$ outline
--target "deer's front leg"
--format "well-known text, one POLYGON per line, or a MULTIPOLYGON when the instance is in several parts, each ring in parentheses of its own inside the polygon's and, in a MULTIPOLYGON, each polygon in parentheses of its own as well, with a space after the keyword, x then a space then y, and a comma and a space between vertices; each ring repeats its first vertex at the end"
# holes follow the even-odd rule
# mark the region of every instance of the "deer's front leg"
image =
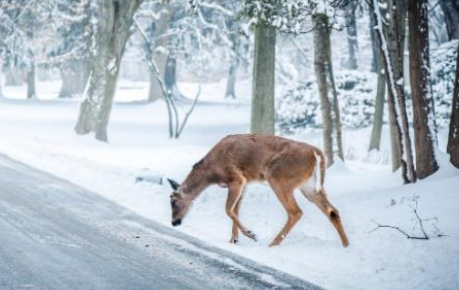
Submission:
POLYGON ((246 236, 256 241, 257 241, 256 235, 251 231, 247 230, 242 224, 239 219, 238 215, 241 197, 242 197, 244 185, 246 180, 242 179, 240 180, 234 181, 227 187, 229 188, 228 197, 226 205, 226 211, 228 215, 233 221, 233 226, 232 237, 230 242, 234 242, 234 240, 238 238, 238 228, 246 236))
MULTIPOLYGON (((238 243, 239 235, 239 229, 236 223, 233 221, 232 231, 232 235, 230 241, 230 243, 236 244, 238 243)), ((242 192, 239 199, 236 203, 234 210, 234 212, 239 219, 239 212, 242 200, 246 191, 246 190, 247 187, 245 185, 242 189, 242 192)))

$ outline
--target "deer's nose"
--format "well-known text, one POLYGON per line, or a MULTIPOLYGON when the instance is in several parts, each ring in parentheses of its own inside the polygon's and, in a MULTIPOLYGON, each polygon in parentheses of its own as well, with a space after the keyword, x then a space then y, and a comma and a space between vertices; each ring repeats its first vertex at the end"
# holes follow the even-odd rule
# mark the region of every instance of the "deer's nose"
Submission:
POLYGON ((181 219, 177 219, 177 220, 172 221, 172 226, 175 226, 173 227, 181 225, 181 219))

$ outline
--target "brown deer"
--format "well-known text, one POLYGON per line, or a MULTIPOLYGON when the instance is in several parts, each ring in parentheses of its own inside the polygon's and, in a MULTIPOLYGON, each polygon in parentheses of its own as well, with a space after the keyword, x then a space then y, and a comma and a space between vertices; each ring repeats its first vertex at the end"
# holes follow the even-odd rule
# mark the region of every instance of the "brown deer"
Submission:
POLYGON ((343 246, 348 246, 349 242, 342 225, 338 210, 331 205, 327 198, 323 187, 325 170, 325 160, 323 152, 319 149, 306 143, 294 141, 280 137, 254 134, 229 135, 215 145, 205 157, 193 166, 192 170, 181 185, 174 181, 169 179, 173 192, 170 197, 172 212, 172 226, 179 226, 194 200, 209 186, 215 184, 228 189, 228 196, 226 204, 226 212, 233 222, 230 243, 238 243, 239 230, 246 236, 256 241, 257 237, 254 233, 243 226, 238 217, 241 201, 247 185, 251 182, 261 182, 266 181, 270 186, 287 212, 288 219, 286 224, 269 246, 279 245, 302 216, 302 212, 297 203, 294 196, 294 190, 299 189, 307 199, 313 203, 328 217, 340 236, 343 246))

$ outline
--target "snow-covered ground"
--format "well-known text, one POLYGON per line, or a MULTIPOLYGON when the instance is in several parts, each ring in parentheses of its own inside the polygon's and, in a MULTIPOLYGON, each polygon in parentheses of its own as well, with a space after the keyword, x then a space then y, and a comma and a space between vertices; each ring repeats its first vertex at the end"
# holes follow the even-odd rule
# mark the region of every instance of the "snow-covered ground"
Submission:
MULTIPOLYGON (((447 156, 441 155, 442 168, 436 175, 412 185, 403 185, 399 173, 392 173, 388 164, 389 148, 386 130, 381 152, 368 154, 366 150, 370 133, 369 129, 344 132, 345 149, 349 162, 336 164, 327 172, 326 185, 331 202, 339 209, 351 243, 350 248, 343 248, 336 233, 325 217, 298 193, 297 198, 304 213, 303 217, 280 247, 266 247, 284 224, 286 216, 280 204, 269 188, 257 185, 250 187, 241 207, 241 221, 260 237, 257 243, 242 237, 239 245, 228 244, 232 225, 224 210, 226 190, 212 186, 198 200, 182 226, 177 229, 207 241, 217 246, 253 259, 331 289, 459 289, 459 171, 448 165, 447 156), (419 215, 426 220, 423 225, 432 237, 429 241, 407 239, 395 230, 382 228, 372 232, 376 222, 400 227, 408 232, 420 233, 413 211, 413 199, 417 199, 419 215), (447 237, 435 237, 439 231, 447 237)), ((235 100, 223 100, 224 83, 204 85, 202 101, 195 110, 181 139, 177 140, 168 139, 166 110, 163 103, 147 104, 141 101, 147 93, 146 83, 120 83, 109 129, 110 144, 96 142, 91 136, 76 136, 73 130, 78 110, 78 100, 55 100, 58 83, 38 83, 38 93, 42 100, 20 100, 25 94, 25 88, 4 87, 4 93, 12 99, 0 99, 0 152, 88 188, 145 216, 170 226, 169 186, 136 181, 137 176, 152 173, 156 173, 182 181, 191 168, 216 142, 227 134, 248 132, 249 112, 249 86, 243 86, 239 94, 243 98, 235 100)), ((320 130, 289 137, 321 146, 322 140, 320 130)), ((440 130, 440 148, 445 149, 447 130, 440 130)), ((197 86, 182 83, 182 90, 192 95, 197 86)))

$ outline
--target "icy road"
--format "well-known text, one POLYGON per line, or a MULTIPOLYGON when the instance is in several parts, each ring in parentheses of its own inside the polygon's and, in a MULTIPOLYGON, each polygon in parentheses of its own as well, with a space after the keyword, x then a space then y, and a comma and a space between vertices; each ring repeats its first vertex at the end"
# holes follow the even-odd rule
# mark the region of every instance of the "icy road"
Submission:
POLYGON ((0 155, 0 290, 21 289, 59 290, 66 289, 72 290, 127 289, 132 290, 155 289, 217 289, 320 289, 319 287, 227 252, 212 247, 200 241, 141 217, 78 186, 0 155))

